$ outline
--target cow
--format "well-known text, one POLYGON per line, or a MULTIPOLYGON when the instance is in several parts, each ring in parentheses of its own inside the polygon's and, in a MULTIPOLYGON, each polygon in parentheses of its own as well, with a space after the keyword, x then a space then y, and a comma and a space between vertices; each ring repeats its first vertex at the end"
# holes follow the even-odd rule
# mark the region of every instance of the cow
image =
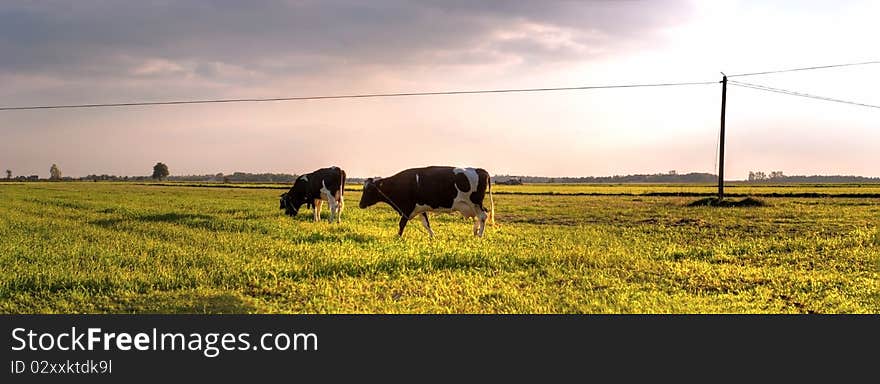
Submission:
POLYGON ((384 178, 379 177, 366 179, 359 207, 363 209, 384 201, 400 215, 398 237, 402 235, 409 220, 419 216, 430 237, 435 236, 428 220, 427 212, 459 212, 465 217, 475 217, 473 231, 475 236, 482 237, 486 222, 494 224, 494 202, 492 198, 490 176, 486 170, 479 168, 459 168, 448 166, 431 166, 427 167, 406 169, 392 176, 384 178), (487 210, 483 204, 484 198, 488 190, 491 208, 487 210))
POLYGON ((344 203, 343 195, 346 176, 345 171, 338 167, 333 167, 319 169, 313 172, 299 176, 289 190, 281 195, 280 204, 280 209, 284 209, 286 214, 290 216, 296 216, 301 206, 305 204, 309 208, 313 208, 314 222, 320 221, 320 213, 323 201, 327 201, 330 209, 329 222, 333 222, 335 217, 336 222, 340 222, 344 203))

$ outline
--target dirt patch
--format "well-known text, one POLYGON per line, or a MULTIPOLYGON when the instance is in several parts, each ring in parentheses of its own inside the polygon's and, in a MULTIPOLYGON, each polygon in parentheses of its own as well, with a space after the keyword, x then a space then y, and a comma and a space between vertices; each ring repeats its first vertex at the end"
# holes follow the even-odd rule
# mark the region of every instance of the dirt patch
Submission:
POLYGON ((720 200, 714 197, 709 198, 705 198, 697 200, 687 205, 692 207, 705 206, 732 207, 764 207, 770 205, 762 200, 756 199, 751 197, 747 197, 741 200, 736 200, 728 199, 720 200))
POLYGON ((670 223, 671 226, 700 226, 698 227, 708 226, 708 223, 701 219, 697 218, 684 218, 677 220, 670 223))

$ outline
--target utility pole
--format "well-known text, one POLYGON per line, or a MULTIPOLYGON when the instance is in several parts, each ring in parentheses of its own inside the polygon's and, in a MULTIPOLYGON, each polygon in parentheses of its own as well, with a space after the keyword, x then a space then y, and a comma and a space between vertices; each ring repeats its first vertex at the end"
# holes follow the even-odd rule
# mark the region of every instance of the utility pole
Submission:
POLYGON ((721 112, 720 125, 719 159, 718 182, 718 201, 721 202, 724 197, 724 161, 725 139, 725 118, 726 100, 727 76, 722 72, 723 77, 721 82, 722 84, 721 112))

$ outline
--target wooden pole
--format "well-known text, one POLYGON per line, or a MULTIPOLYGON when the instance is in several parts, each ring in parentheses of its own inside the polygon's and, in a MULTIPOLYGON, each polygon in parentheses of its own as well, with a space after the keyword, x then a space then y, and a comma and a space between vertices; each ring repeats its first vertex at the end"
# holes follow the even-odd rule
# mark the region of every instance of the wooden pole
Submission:
POLYGON ((721 113, 720 124, 719 161, 718 180, 718 197, 719 203, 724 197, 724 167, 725 135, 725 118, 726 100, 727 76, 723 74, 722 85, 721 113))

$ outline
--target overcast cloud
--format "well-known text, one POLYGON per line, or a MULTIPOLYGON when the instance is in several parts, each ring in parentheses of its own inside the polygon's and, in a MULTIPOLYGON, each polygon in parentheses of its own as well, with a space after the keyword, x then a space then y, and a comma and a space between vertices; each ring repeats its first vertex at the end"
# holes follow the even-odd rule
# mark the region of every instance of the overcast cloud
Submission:
POLYGON ((224 85, 263 82, 279 77, 313 76, 323 74, 344 75, 345 71, 379 67, 389 69, 418 66, 457 66, 501 64, 538 66, 558 62, 583 60, 650 43, 654 30, 680 21, 687 16, 687 5, 680 1, 497 1, 483 2, 461 1, 219 1, 187 2, 173 1, 129 2, 84 0, 78 1, 3 3, 0 12, 0 75, 36 78, 55 86, 67 83, 147 80, 154 82, 187 80, 192 86, 224 85))

